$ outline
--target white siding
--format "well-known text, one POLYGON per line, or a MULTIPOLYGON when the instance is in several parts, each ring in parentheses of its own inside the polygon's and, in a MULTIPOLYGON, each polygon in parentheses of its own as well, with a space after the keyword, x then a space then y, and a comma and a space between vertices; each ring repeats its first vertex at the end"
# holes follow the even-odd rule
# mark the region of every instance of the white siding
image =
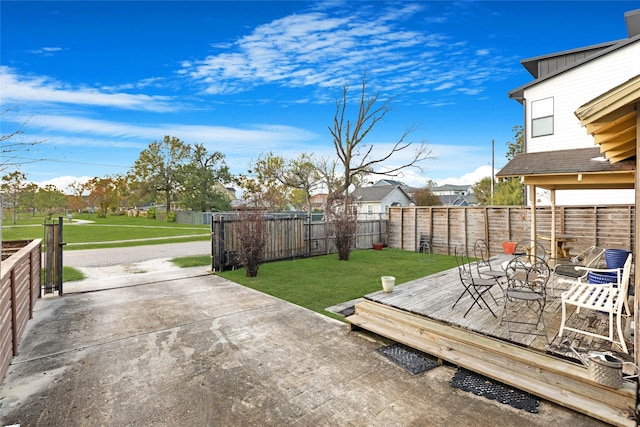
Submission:
MULTIPOLYGON (((600 205, 635 204, 635 190, 556 190, 556 206, 587 205, 600 205)), ((540 206, 550 206, 550 194, 548 190, 537 189, 537 204, 540 206)))
MULTIPOLYGON (((620 49, 535 85, 525 91, 527 132, 526 139, 526 152, 534 152, 591 147, 595 144, 593 139, 580 124, 574 113, 580 106, 605 92, 637 75, 640 70, 640 41, 620 49), (531 102, 550 97, 554 98, 554 131, 552 135, 533 138, 530 137, 531 115, 531 102)), ((580 190, 568 191, 556 191, 556 205, 611 204, 635 204, 635 190, 580 190)), ((539 190, 537 200, 538 205, 550 205, 548 192, 539 190)))
POLYGON ((637 75, 640 70, 640 42, 636 42, 631 45, 627 46, 535 85, 525 91, 527 123, 527 152, 550 151, 564 149, 591 147, 594 143, 593 139, 580 124, 574 113, 579 107, 592 99, 637 75), (531 102, 553 96, 554 102, 554 135, 530 138, 531 113, 531 102))

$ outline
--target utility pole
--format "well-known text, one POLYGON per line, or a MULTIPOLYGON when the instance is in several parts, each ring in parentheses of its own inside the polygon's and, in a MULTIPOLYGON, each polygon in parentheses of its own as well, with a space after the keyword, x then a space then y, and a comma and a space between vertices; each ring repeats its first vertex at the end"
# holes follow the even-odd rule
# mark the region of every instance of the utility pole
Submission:
POLYGON ((492 138, 491 146, 492 148, 491 153, 492 151, 491 170, 491 203, 493 206, 494 192, 494 183, 495 179, 494 174, 495 174, 494 159, 494 139, 492 138))

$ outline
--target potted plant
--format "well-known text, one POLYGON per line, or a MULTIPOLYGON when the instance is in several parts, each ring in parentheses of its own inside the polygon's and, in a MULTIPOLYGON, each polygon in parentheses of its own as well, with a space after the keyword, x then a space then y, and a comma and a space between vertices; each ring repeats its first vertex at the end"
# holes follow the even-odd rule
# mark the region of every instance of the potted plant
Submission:
POLYGON ((382 250, 383 246, 383 243, 381 242, 375 242, 377 243, 373 243, 373 246, 374 250, 382 250))

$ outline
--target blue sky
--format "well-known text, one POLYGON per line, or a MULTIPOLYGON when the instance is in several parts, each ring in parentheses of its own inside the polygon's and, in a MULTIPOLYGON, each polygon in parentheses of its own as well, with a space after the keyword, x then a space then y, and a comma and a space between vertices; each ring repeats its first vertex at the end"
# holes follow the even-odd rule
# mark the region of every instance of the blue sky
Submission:
MULTIPOLYGON (((171 134, 190 144, 203 143, 210 152, 222 151, 233 174, 245 173, 257 156, 268 151, 291 159, 303 152, 326 158, 335 154, 329 130, 343 86, 347 84, 356 101, 363 72, 367 72, 368 92, 392 99, 392 109, 365 141, 383 153, 411 125, 417 126, 409 140, 429 145, 433 158, 423 163, 423 170, 406 170, 398 179, 411 185, 424 186, 428 178, 438 183, 470 184, 490 174, 492 138, 495 142, 495 168, 505 165, 506 142, 512 140, 512 126, 522 124, 522 106, 507 96, 508 91, 532 80, 519 61, 530 57, 626 38, 624 12, 640 8, 640 1, 435 1, 397 2, 369 1, 234 1, 153 2, 9 1, 0 1, 0 102, 2 110, 1 134, 11 133, 27 120, 19 141, 43 141, 26 153, 20 153, 21 169, 33 183, 54 183, 63 189, 70 181, 126 173, 147 144, 171 134)), ((384 165, 390 168, 407 160, 399 155, 384 165)))

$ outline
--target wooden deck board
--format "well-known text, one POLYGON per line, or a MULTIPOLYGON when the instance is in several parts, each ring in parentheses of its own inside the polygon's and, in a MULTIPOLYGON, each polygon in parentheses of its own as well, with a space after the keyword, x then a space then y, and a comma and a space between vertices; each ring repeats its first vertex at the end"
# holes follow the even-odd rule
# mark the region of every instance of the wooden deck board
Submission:
MULTIPOLYGON (((501 319, 504 309, 501 291, 497 286, 494 293, 497 303, 490 298, 485 298, 495 313, 495 318, 487 308, 474 307, 464 316, 473 299, 466 294, 453 309, 452 305, 464 290, 455 268, 399 285, 390 294, 380 291, 365 296, 364 301, 356 305, 355 314, 346 318, 354 325, 450 361, 466 368, 530 392, 544 398, 616 425, 628 425, 624 413, 626 408, 635 405, 636 383, 627 381, 623 390, 610 389, 596 383, 589 378, 588 371, 579 361, 566 342, 585 354, 591 350, 615 350, 609 341, 568 332, 561 338, 557 337, 561 314, 561 299, 548 295, 544 315, 549 343, 542 337, 526 334, 510 333, 501 319)), ((571 322, 586 322, 599 330, 607 326, 606 316, 596 313, 582 312, 570 317, 571 322)), ((519 309, 510 309, 511 315, 531 320, 530 315, 519 309)))

